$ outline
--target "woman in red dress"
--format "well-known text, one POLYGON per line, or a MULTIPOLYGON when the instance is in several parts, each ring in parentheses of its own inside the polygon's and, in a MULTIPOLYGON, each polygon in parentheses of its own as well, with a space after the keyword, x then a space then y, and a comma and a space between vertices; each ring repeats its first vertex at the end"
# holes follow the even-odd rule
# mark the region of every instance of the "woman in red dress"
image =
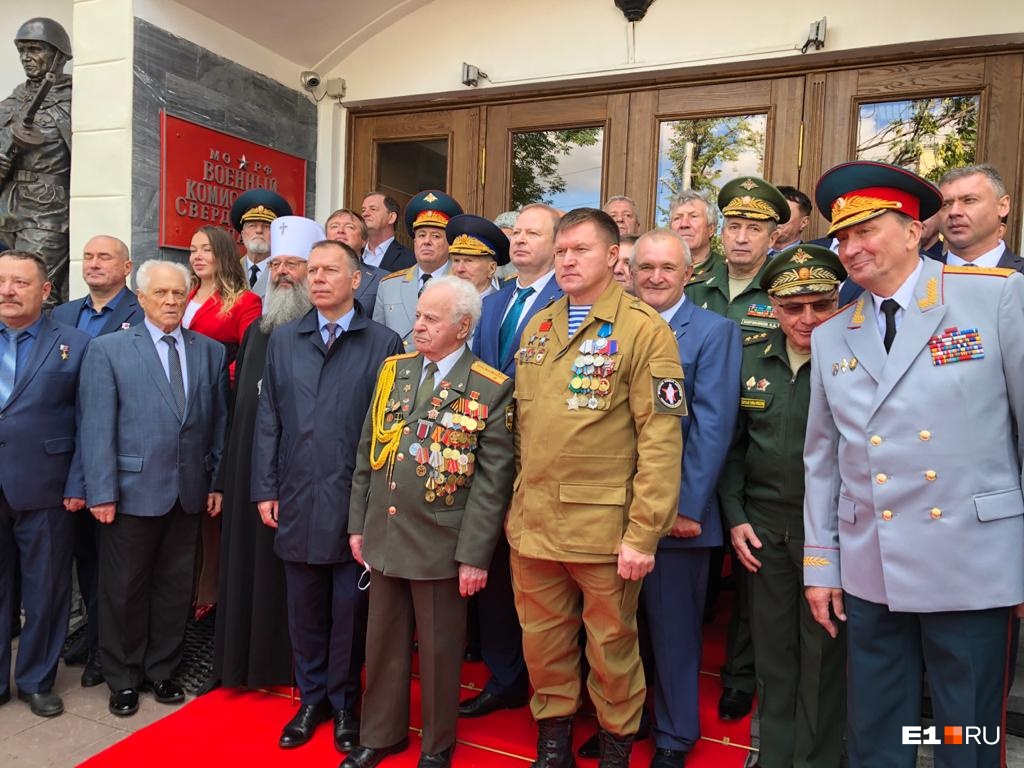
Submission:
MULTIPOLYGON (((230 382, 234 387, 236 354, 248 326, 260 317, 262 310, 261 298, 249 290, 234 239, 226 230, 213 226, 205 226, 197 230, 191 241, 189 258, 193 279, 193 286, 183 320, 186 328, 221 342, 226 347, 230 382)), ((197 585, 195 617, 198 621, 211 610, 216 600, 219 563, 220 521, 204 515, 202 527, 201 563, 197 585)))

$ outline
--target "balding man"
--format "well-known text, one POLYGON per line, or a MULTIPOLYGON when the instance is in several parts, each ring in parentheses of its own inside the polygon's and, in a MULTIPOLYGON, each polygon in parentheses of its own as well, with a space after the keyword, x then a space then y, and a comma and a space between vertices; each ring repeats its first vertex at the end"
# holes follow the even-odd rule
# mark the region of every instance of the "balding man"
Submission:
MULTIPOLYGON (((141 322, 144 316, 136 296, 125 283, 133 268, 128 246, 118 238, 107 235, 97 235, 88 240, 83 249, 82 276, 89 289, 87 296, 58 305, 51 314, 54 320, 75 327, 93 337, 129 328, 141 322)), ((78 580, 88 619, 87 630, 82 636, 82 642, 73 644, 64 655, 67 663, 86 662, 80 681, 83 687, 91 687, 104 682, 98 656, 98 562, 97 523, 90 514, 75 515, 75 557, 78 580)))
POLYGON ((158 703, 176 704, 184 701, 184 691, 169 678, 181 659, 191 594, 201 514, 219 515, 222 495, 213 491, 227 420, 227 379, 224 345, 181 327, 190 276, 182 264, 150 259, 138 271, 139 301, 147 317, 141 325, 91 341, 83 363, 78 405, 80 449, 86 478, 86 503, 100 524, 100 651, 103 673, 112 692, 108 708, 116 716, 130 716, 138 710, 138 688, 150 686, 158 703))

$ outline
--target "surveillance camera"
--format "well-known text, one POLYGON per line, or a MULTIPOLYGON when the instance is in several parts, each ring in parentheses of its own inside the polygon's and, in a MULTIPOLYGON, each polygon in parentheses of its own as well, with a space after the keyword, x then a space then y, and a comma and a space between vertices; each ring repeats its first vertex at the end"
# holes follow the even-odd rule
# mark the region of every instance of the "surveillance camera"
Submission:
POLYGON ((311 92, 320 86, 321 82, 321 76, 316 71, 306 70, 301 73, 300 78, 300 83, 304 89, 311 92))

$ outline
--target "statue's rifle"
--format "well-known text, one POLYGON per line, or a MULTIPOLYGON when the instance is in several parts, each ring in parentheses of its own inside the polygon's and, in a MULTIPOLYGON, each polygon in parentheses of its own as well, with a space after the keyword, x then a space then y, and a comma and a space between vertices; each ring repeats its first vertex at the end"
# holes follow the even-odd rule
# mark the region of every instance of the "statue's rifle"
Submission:
POLYGON ((29 149, 42 145, 45 139, 42 133, 35 124, 35 118, 46 97, 56 81, 58 72, 62 69, 66 61, 64 57, 58 52, 32 100, 25 109, 19 111, 12 122, 11 127, 11 139, 4 153, 12 162, 17 151, 29 149))

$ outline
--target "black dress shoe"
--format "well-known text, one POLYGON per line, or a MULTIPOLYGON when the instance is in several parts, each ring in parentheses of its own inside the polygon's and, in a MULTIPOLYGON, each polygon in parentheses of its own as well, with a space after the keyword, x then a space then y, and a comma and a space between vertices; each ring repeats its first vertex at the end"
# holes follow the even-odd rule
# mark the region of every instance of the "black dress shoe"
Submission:
POLYGON ((421 753, 417 766, 417 768, 450 768, 452 755, 454 751, 455 745, 452 746, 435 754, 421 753))
POLYGON ((729 721, 741 719, 751 713, 753 696, 749 693, 734 688, 725 688, 718 704, 719 718, 729 721))
POLYGON ((353 750, 358 745, 360 724, 353 711, 341 709, 334 712, 334 743, 337 751, 347 753, 353 750))
POLYGON ((137 690, 133 688, 128 688, 112 693, 109 700, 108 708, 111 713, 120 717, 125 717, 133 715, 137 712, 139 707, 137 690))
MULTIPOLYGON (((600 741, 599 734, 596 733, 583 743, 577 751, 577 756, 581 758, 590 759, 598 759, 600 756, 600 741)), ((640 724, 636 735, 634 741, 639 742, 647 739, 650 734, 650 720, 645 709, 642 714, 640 724)))
POLYGON ((650 764, 650 768, 685 768, 686 757, 687 753, 680 750, 676 750, 657 748, 652 757, 650 764))
POLYGON ((331 713, 328 702, 326 700, 314 705, 301 705, 297 713, 283 729, 279 742, 280 748, 294 748, 306 744, 313 737, 316 727, 330 719, 331 713))
POLYGON ((90 657, 90 652, 88 646, 87 632, 83 631, 68 647, 63 656, 65 664, 69 666, 74 666, 83 665, 87 663, 90 657))
POLYGON ((151 683, 151 685, 154 695, 156 701, 163 704, 178 704, 184 701, 185 697, 185 693, 182 687, 170 680, 162 680, 151 683))
POLYGON ((91 652, 81 676, 81 686, 87 688, 97 686, 105 681, 100 662, 98 652, 91 652))
POLYGON ((407 737, 397 743, 388 747, 374 748, 360 745, 355 747, 342 762, 340 768, 374 768, 387 756, 400 753, 408 747, 409 741, 407 737))
POLYGON ((460 702, 459 709, 459 716, 466 718, 482 717, 503 709, 514 709, 524 707, 528 702, 527 697, 515 697, 493 694, 485 690, 475 696, 460 702))
POLYGON ((28 703, 33 714, 42 717, 53 717, 62 714, 64 710, 64 706, 60 697, 51 691, 34 693, 29 694, 19 691, 18 698, 22 701, 28 703))

